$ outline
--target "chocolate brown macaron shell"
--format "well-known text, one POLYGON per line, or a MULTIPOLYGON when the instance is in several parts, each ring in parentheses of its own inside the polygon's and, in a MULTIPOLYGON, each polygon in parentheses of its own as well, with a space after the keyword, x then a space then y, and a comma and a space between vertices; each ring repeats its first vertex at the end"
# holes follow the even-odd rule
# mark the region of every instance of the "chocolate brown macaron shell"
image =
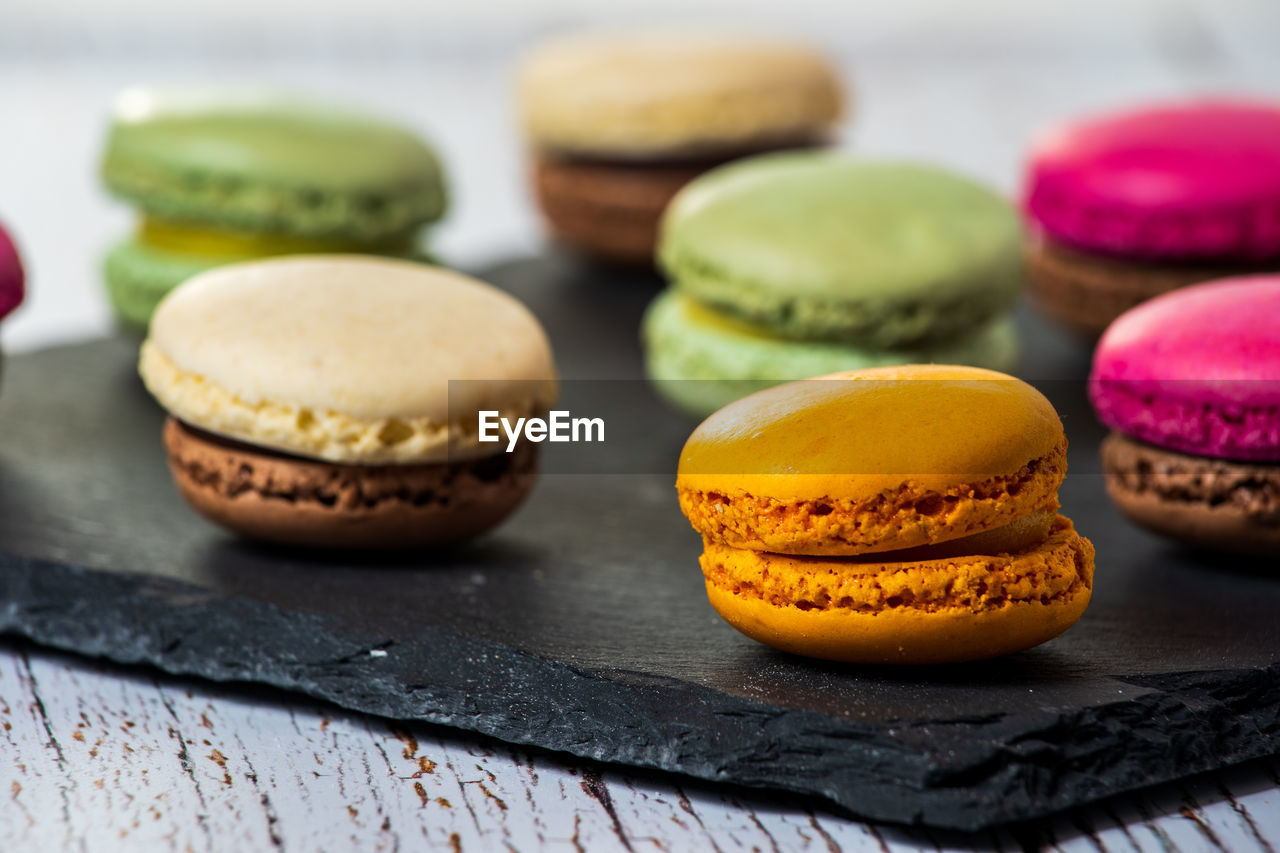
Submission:
POLYGON ((695 156, 675 156, 652 160, 595 158, 542 151, 532 155, 532 180, 535 199, 554 238, 597 259, 625 265, 650 265, 653 261, 662 216, 671 200, 687 184, 708 171, 738 159, 779 150, 816 149, 830 144, 824 137, 780 139, 773 145, 695 156))
POLYGON ((464 461, 409 465, 360 465, 332 463, 288 455, 214 436, 169 417, 162 434, 171 472, 183 498, 206 518, 253 539, 284 544, 342 548, 395 549, 445 545, 471 538, 497 525, 520 505, 536 481, 538 453, 535 446, 523 442, 511 453, 464 461))
POLYGON ((537 203, 550 229, 556 238, 573 247, 605 260, 626 264, 651 264, 660 219, 668 203, 682 187, 720 161, 640 164, 566 158, 542 154, 534 156, 532 179, 537 203))
POLYGON ((1239 462, 1191 456, 1156 448, 1114 433, 1102 443, 1101 453, 1108 494, 1124 515, 1141 526, 1192 545, 1229 552, 1275 557, 1280 554, 1280 464, 1239 462))
POLYGON ((1265 267, 1244 265, 1172 264, 1129 260, 1078 251, 1040 234, 1029 239, 1026 251, 1026 262, 1032 298, 1043 312, 1077 333, 1092 337, 1100 335, 1113 320, 1132 307, 1162 294, 1182 287, 1223 277, 1267 271, 1265 267))
POLYGON ((814 47, 784 37, 678 30, 629 30, 579 33, 549 40, 534 47, 520 62, 515 73, 515 103, 530 152, 533 189, 552 238, 600 261, 627 264, 651 264, 661 215, 676 192, 699 174, 730 160, 766 152, 811 146, 832 137, 844 113, 846 97, 841 71, 814 47))

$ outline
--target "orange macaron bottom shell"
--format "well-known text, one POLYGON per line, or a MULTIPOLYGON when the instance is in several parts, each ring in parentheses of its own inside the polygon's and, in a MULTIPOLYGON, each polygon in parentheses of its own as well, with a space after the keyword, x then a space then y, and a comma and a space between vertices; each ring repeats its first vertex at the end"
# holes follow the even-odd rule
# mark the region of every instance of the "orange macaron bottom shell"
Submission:
MULTIPOLYGON (((707 539, 701 561, 709 601, 726 621, 749 637, 777 649, 809 657, 863 664, 944 664, 991 658, 1031 648, 1058 636, 1076 622, 1087 608, 1092 592, 1094 549, 1065 516, 1053 515, 1046 537, 1014 552, 892 560, 885 558, 922 556, 908 552, 861 557, 795 556, 735 548, 707 539)), ((1038 525, 1023 525, 1023 537, 1038 525)))

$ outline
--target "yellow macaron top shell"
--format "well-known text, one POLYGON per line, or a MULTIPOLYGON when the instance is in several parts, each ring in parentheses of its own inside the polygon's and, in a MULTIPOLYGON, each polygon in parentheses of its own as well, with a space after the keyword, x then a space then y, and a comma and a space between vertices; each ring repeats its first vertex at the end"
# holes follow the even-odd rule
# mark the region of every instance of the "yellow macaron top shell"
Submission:
POLYGON ((161 301, 140 356, 140 372, 149 390, 172 415, 191 425, 219 435, 307 457, 347 463, 396 464, 445 461, 499 453, 503 445, 477 442, 477 412, 488 408, 513 418, 544 411, 555 399, 556 381, 550 345, 539 323, 520 302, 490 286, 458 273, 411 262, 358 256, 324 255, 287 257, 221 267, 189 279, 161 301))
POLYGON ((526 58, 518 73, 518 96, 526 134, 534 144, 560 152, 635 157, 723 152, 787 142, 810 141, 825 136, 841 116, 844 97, 837 74, 824 57, 809 48, 784 41, 661 33, 577 36, 546 43, 526 58))
POLYGON ((853 371, 781 385, 744 398, 716 412, 695 430, 681 452, 677 485, 680 489, 777 500, 870 499, 909 484, 923 491, 943 492, 952 487, 1009 475, 1064 446, 1065 437, 1059 416, 1046 398, 1031 386, 1005 374, 978 368, 938 365, 910 365, 853 371))

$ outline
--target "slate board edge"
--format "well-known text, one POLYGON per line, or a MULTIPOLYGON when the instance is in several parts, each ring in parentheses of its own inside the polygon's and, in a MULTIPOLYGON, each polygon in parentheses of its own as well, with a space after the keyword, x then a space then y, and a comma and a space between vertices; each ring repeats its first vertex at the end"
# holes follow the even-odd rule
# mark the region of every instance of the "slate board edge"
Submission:
POLYGON ((1115 794, 1280 752, 1280 664, 1260 669, 1155 676, 1137 682, 1157 692, 1064 715, 1048 712, 893 725, 863 725, 810 711, 785 711, 680 682, 631 684, 625 671, 606 678, 496 644, 435 630, 422 638, 446 652, 428 659, 439 671, 411 682, 390 671, 397 650, 377 638, 329 625, 324 617, 287 611, 249 599, 216 598, 195 586, 145 575, 108 572, 0 556, 0 633, 123 664, 149 664, 169 673, 226 682, 265 683, 377 716, 439 724, 595 760, 672 772, 716 782, 820 796, 859 818, 967 831, 1037 818, 1115 794), (511 683, 477 692, 466 681, 467 666, 450 671, 450 664, 474 654, 497 655, 506 665, 485 671, 511 673, 511 683), (518 687, 527 676, 562 690, 560 703, 521 703, 518 687), (327 638, 320 648, 255 644, 254 636, 327 638), (674 701, 687 710, 686 721, 655 724, 646 707, 671 707, 674 701), (1142 725, 1158 716, 1179 721, 1181 741, 1142 725), (983 737, 984 728, 999 727, 1005 739, 1011 726, 1022 728, 1010 749, 983 737), (1126 751, 1114 750, 1115 737, 1104 737, 1092 748, 1090 733, 1112 732, 1123 727, 1126 751), (916 771, 911 785, 902 780, 904 765, 916 771), (898 780, 876 771, 891 762, 898 780), (64 593, 71 583, 79 587, 73 602, 64 593), (950 765, 935 758, 949 754, 958 759, 950 765))

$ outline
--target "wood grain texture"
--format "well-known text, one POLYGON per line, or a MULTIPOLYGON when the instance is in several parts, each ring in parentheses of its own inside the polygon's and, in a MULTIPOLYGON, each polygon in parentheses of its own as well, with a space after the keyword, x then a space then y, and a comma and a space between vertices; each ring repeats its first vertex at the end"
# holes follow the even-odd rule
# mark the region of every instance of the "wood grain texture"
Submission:
POLYGON ((1280 844, 1280 762, 1270 760, 1117 799, 1036 825, 966 837, 858 823, 799 800, 686 782, 675 777, 622 771, 419 725, 401 726, 269 691, 180 680, 13 644, 0 649, 0 850, 72 850, 530 850, 896 851, 922 849, 1162 851, 1177 850, 1275 851, 1280 844))

